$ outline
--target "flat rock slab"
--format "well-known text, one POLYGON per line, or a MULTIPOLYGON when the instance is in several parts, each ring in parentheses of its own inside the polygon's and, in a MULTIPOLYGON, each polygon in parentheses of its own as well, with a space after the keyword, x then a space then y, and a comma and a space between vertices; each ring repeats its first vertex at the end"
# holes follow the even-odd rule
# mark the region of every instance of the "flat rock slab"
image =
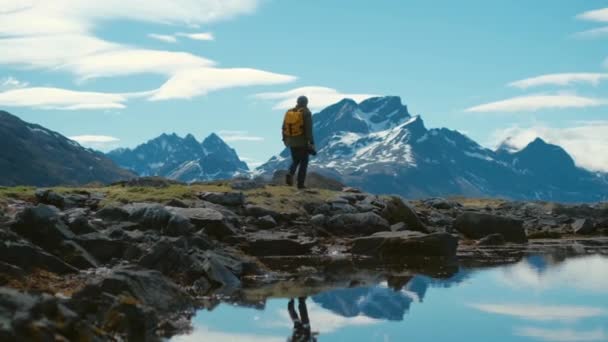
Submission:
POLYGON ((224 214, 214 209, 206 208, 182 208, 166 207, 170 212, 182 216, 190 221, 196 228, 203 228, 207 234, 221 239, 226 237, 235 235, 236 233, 235 229, 228 221, 224 214))
POLYGON ((480 239, 493 234, 501 234, 507 242, 522 243, 528 242, 525 230, 523 226, 523 221, 506 217, 481 213, 464 213, 457 218, 454 222, 454 228, 468 238, 476 239, 480 239))
POLYGON ((446 233, 425 234, 417 232, 380 232, 367 237, 358 238, 353 240, 353 244, 351 250, 352 254, 366 255, 375 257, 386 260, 391 260, 410 257, 445 257, 450 258, 455 257, 458 243, 458 238, 446 233))
POLYGON ((326 227, 329 232, 335 235, 368 235, 383 231, 389 231, 390 227, 389 222, 375 213, 367 212, 368 213, 339 214, 332 217, 326 222, 326 227))
POLYGON ((299 236, 284 232, 270 232, 262 231, 243 236, 246 241, 243 244, 242 249, 247 253, 254 256, 284 256, 305 255, 309 254, 312 248, 317 243, 316 239, 299 236))

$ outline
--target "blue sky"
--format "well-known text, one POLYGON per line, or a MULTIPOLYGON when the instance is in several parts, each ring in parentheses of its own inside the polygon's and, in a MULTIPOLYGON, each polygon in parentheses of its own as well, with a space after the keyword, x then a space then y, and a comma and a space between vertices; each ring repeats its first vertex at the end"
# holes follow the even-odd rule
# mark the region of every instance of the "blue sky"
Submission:
POLYGON ((0 15, 0 108, 79 140, 84 145, 106 150, 120 146, 132 147, 165 132, 192 133, 199 139, 217 131, 250 163, 262 162, 281 149, 279 133, 284 104, 300 93, 308 93, 313 107, 320 108, 344 96, 361 100, 370 95, 400 95, 413 114, 421 114, 428 127, 445 127, 460 130, 489 148, 509 136, 513 145, 522 147, 537 135, 565 147, 582 167, 608 172, 608 120, 606 116, 608 73, 608 1, 502 0, 433 0, 389 1, 203 0, 147 1, 109 0, 102 3, 82 0, 33 1, 2 0, 0 15))

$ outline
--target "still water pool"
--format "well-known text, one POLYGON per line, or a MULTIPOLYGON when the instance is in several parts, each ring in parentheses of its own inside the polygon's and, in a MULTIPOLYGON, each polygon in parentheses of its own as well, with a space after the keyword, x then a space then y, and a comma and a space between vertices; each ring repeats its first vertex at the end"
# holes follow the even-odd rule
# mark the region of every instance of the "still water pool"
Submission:
POLYGON ((608 257, 588 256, 559 261, 543 256, 533 256, 512 265, 481 269, 462 269, 449 279, 439 279, 418 275, 397 286, 380 283, 374 286, 334 289, 295 301, 289 311, 289 298, 267 299, 261 309, 222 303, 211 311, 200 310, 193 321, 194 328, 191 334, 175 337, 171 341, 233 341, 256 342, 317 341, 518 341, 608 341, 608 257), (305 323, 307 313, 311 330, 305 323))

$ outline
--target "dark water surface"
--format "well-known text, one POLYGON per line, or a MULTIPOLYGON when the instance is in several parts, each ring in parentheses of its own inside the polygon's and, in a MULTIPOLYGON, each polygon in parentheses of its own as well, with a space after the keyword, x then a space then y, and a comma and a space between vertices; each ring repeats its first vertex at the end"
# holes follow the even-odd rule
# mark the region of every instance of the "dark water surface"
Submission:
MULTIPOLYGON (((580 341, 608 341, 608 257, 589 256, 557 261, 547 256, 533 256, 515 264, 485 269, 464 269, 448 279, 439 279, 418 275, 397 286, 380 283, 374 286, 334 289, 308 297, 305 301, 312 331, 319 341, 553 341, 561 342, 580 341)), ((207 341, 282 342, 291 340, 294 335, 294 326, 288 310, 289 299, 267 299, 262 309, 251 308, 230 304, 221 304, 212 311, 200 310, 193 320, 194 331, 189 335, 177 336, 171 341, 207 341)), ((308 334, 305 326, 295 330, 296 337, 308 334)), ((301 318, 296 298, 293 311, 301 318)))

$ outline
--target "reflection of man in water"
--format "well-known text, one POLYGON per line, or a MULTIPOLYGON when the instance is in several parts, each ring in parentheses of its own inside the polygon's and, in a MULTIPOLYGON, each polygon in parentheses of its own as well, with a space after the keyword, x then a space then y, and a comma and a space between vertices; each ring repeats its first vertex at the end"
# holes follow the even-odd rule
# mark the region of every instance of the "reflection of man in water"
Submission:
POLYGON ((294 324, 292 336, 287 339, 288 342, 317 342, 316 333, 312 333, 311 330, 307 307, 306 304, 306 297, 299 297, 298 300, 298 306, 299 316, 295 310, 294 303, 294 299, 290 299, 288 303, 288 311, 291 319, 294 324))

